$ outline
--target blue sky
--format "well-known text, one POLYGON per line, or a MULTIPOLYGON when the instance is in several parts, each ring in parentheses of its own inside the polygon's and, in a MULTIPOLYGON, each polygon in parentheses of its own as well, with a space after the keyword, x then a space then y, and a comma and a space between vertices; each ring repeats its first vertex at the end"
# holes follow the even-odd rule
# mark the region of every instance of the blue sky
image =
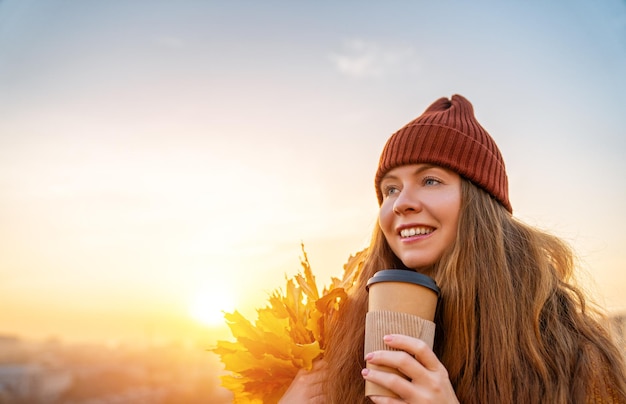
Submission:
POLYGON ((624 286, 626 207, 626 133, 626 2, 618 1, 495 2, 425 1, 266 2, 30 1, 0 1, 0 223, 0 304, 4 307, 0 319, 7 332, 80 334, 70 325, 96 311, 109 320, 106 327, 124 335, 160 321, 159 315, 183 316, 189 295, 226 289, 243 311, 261 305, 269 292, 298 270, 299 243, 304 241, 320 284, 339 272, 348 255, 366 245, 377 212, 372 180, 379 154, 388 136, 420 113, 435 99, 460 92, 474 104, 477 117, 500 145, 508 170, 514 215, 559 234, 576 247, 585 271, 584 284, 614 311, 626 310, 624 286), (121 309, 129 313, 127 324, 116 320, 121 309))

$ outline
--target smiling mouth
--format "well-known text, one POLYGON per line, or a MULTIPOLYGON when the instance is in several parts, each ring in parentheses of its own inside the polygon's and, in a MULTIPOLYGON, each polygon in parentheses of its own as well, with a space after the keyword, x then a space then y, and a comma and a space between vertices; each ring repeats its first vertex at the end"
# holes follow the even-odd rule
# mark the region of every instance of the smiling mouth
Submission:
POLYGON ((402 229, 400 232, 400 236, 403 238, 411 237, 417 235, 426 235, 431 233, 435 230, 433 228, 425 227, 412 227, 414 228, 410 228, 402 229))

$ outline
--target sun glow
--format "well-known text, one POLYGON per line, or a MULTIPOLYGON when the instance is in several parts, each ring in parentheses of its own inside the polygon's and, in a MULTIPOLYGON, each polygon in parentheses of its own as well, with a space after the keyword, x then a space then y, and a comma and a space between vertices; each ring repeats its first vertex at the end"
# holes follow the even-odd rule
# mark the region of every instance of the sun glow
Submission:
POLYGON ((222 285, 204 289, 196 293, 189 302, 189 313, 192 318, 203 325, 210 326, 224 325, 224 312, 232 312, 235 307, 235 299, 233 294, 228 288, 220 287, 222 285))

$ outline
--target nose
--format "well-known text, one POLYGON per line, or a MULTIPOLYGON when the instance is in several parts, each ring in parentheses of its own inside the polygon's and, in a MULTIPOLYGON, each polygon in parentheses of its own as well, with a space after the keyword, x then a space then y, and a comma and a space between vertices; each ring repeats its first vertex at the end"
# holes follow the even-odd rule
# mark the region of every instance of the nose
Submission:
POLYGON ((422 205, 418 196, 415 192, 411 192, 405 188, 399 193, 394 202, 393 209, 394 213, 398 214, 402 214, 418 212, 422 210, 422 205))

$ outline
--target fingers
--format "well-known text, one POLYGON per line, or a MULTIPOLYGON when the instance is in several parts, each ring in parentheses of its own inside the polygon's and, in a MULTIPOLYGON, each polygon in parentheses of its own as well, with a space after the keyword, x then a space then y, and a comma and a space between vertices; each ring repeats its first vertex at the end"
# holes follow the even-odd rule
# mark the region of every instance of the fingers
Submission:
POLYGON ((398 350, 385 350, 372 352, 365 357, 366 361, 373 364, 386 366, 396 369, 406 376, 410 379, 414 380, 423 378, 430 372, 445 371, 445 369, 431 349, 424 341, 415 338, 402 335, 388 335, 384 337, 384 341, 388 346, 398 350))
POLYGON ((325 382, 326 373, 324 372, 322 368, 316 369, 314 365, 314 368, 310 370, 300 369, 297 373, 294 379, 295 382, 307 385, 311 387, 314 387, 325 382))
POLYGON ((389 350, 375 351, 366 355, 366 361, 371 364, 385 366, 396 369, 406 376, 409 380, 397 374, 377 369, 363 369, 362 374, 364 379, 384 387, 390 390, 399 396, 401 400, 390 398, 376 397, 373 401, 378 404, 407 402, 411 403, 420 402, 457 402, 447 371, 426 343, 418 339, 396 334, 384 336, 384 340, 387 345, 398 350, 389 350))
POLYGON ((316 371, 317 370, 322 370, 327 368, 327 363, 326 361, 322 359, 318 359, 313 362, 312 370, 316 371))
POLYGON ((442 365, 430 347, 422 340, 404 335, 394 334, 390 335, 386 335, 383 339, 384 341, 389 347, 398 349, 409 353, 415 357, 426 369, 433 371, 437 371, 441 369, 442 365))
MULTIPOLYGON (((421 378, 424 373, 428 371, 412 356, 408 353, 403 351, 386 351, 375 351, 365 356, 366 362, 372 364, 395 369, 407 377, 411 380, 421 378)), ((389 373, 383 372, 385 375, 389 373)))
POLYGON ((318 384, 326 382, 326 376, 327 362, 323 360, 318 360, 313 363, 313 368, 309 371, 305 371, 308 377, 311 384, 318 384))
POLYGON ((304 402, 314 404, 321 404, 327 402, 324 392, 323 386, 326 379, 326 362, 322 361, 318 361, 313 364, 312 370, 301 369, 297 372, 296 376, 279 402, 281 404, 298 404, 304 402))
MULTIPOLYGON (((404 399, 410 392, 412 388, 411 382, 398 374, 376 368, 367 368, 362 370, 362 376, 367 381, 383 387, 393 392, 404 399)), ((390 397, 378 396, 371 396, 373 401, 379 403, 389 403, 404 402, 401 400, 394 400, 390 397)))
POLYGON ((383 396, 371 396, 369 397, 372 402, 376 404, 406 404, 406 401, 395 398, 383 396))

